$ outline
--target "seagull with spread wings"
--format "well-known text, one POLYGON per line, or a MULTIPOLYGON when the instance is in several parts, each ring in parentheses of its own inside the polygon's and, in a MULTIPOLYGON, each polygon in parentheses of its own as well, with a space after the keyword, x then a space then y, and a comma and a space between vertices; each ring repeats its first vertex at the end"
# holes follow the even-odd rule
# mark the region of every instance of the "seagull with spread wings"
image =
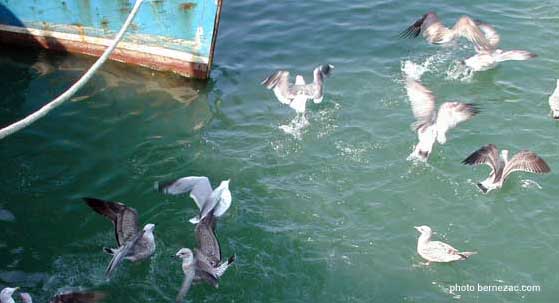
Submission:
POLYGON ((490 48, 490 43, 482 31, 470 17, 466 16, 460 17, 456 24, 451 28, 446 27, 440 20, 435 12, 428 12, 399 35, 403 38, 416 38, 421 34, 430 44, 445 44, 456 40, 461 37, 463 37, 473 43, 475 48, 479 48, 486 49, 490 48))
POLYGON ((483 71, 491 69, 497 66, 497 64, 501 62, 514 60, 517 61, 526 60, 537 57, 536 54, 523 50, 515 50, 505 51, 498 48, 500 41, 500 37, 496 30, 490 25, 479 20, 475 23, 484 34, 489 44, 484 46, 475 47, 477 54, 463 61, 463 63, 474 71, 483 71))
POLYGON ((489 144, 476 151, 461 162, 467 165, 475 165, 486 164, 491 168, 491 172, 488 178, 477 184, 478 188, 485 194, 492 190, 501 188, 506 180, 512 172, 521 171, 540 174, 551 172, 551 170, 547 163, 535 153, 527 150, 521 151, 513 156, 510 160, 508 159, 509 151, 503 148, 500 153, 495 145, 489 144))
POLYGON ((424 225, 413 227, 421 233, 417 243, 417 252, 421 257, 429 262, 444 263, 468 259, 468 258, 473 255, 477 252, 460 252, 455 248, 448 244, 440 241, 431 241, 432 233, 432 229, 428 226, 424 225))
POLYGON ((446 135, 447 131, 457 126, 459 123, 467 121, 480 112, 474 104, 455 102, 446 102, 441 105, 438 111, 436 111, 435 98, 431 91, 424 86, 417 80, 408 77, 406 81, 406 89, 411 105, 413 114, 417 120, 412 125, 412 129, 416 131, 418 136, 418 143, 408 158, 408 160, 419 160, 425 162, 429 158, 436 140, 441 144, 446 143, 447 139, 446 135))
POLYGON ((335 66, 328 64, 317 66, 313 71, 314 78, 313 83, 306 84, 303 77, 300 75, 296 75, 296 80, 294 84, 289 83, 289 72, 284 70, 278 70, 261 82, 266 88, 272 90, 277 98, 281 103, 289 105, 292 108, 298 113, 304 113, 306 108, 306 103, 308 99, 312 99, 316 104, 321 103, 323 99, 324 81, 332 72, 335 66))
POLYGON ((211 212, 196 225, 195 234, 198 246, 193 252, 187 248, 182 248, 177 252, 176 256, 182 260, 182 268, 184 276, 184 280, 176 300, 177 302, 181 302, 188 292, 193 282, 204 281, 217 288, 219 279, 222 276, 235 260, 234 254, 225 261, 222 260, 221 250, 219 242, 215 235, 215 229, 216 219, 211 212))
POLYGON ((200 210, 200 214, 189 220, 192 224, 196 224, 206 217, 211 211, 215 217, 221 217, 230 207, 232 200, 231 191, 230 193, 229 187, 230 179, 222 181, 217 188, 212 189, 209 179, 206 177, 190 176, 188 177, 184 177, 165 184, 156 184, 157 189, 165 194, 178 195, 190 193, 190 196, 194 201, 200 210))
POLYGON ((153 233, 155 226, 154 224, 146 224, 141 230, 138 221, 138 214, 136 210, 121 203, 106 201, 94 198, 83 198, 87 205, 95 211, 112 221, 115 229, 115 235, 118 247, 117 249, 104 248, 105 252, 113 256, 106 270, 107 277, 110 277, 115 268, 125 259, 135 262, 149 258, 154 254, 156 246, 153 233))

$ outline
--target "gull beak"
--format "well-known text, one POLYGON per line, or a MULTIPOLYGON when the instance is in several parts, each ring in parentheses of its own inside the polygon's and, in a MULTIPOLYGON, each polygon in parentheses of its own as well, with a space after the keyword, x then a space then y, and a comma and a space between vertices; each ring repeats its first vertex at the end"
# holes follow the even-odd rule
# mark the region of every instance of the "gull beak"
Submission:
POLYGON ((418 231, 420 231, 420 227, 418 226, 414 226, 414 228, 418 231))
POLYGON ((14 291, 18 291, 20 288, 21 287, 16 287, 15 286, 14 291))

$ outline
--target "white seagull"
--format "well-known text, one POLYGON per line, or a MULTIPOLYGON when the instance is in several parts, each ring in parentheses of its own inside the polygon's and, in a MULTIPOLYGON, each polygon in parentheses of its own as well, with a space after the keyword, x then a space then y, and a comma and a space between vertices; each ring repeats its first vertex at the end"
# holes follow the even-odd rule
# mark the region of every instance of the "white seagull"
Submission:
POLYGON ((476 254, 478 252, 460 252, 456 249, 448 244, 440 241, 431 241, 432 231, 429 226, 424 225, 413 227, 421 233, 418 239, 417 246, 417 252, 421 257, 429 262, 445 263, 455 261, 468 259, 472 255, 476 254))
POLYGON ((556 87, 554 91, 550 97, 549 98, 549 104, 551 111, 551 115, 555 120, 559 119, 559 79, 557 79, 556 87))
POLYGON ((318 66, 314 69, 313 74, 314 78, 313 83, 306 84, 303 77, 300 75, 296 75, 296 80, 294 84, 289 84, 289 71, 279 70, 269 76, 260 83, 267 88, 272 90, 279 101, 284 104, 288 104, 292 108, 298 113, 305 113, 306 101, 309 99, 313 99, 314 103, 320 103, 323 99, 324 79, 332 73, 335 66, 328 64, 318 66))
POLYGON ((399 35, 403 38, 416 38, 421 34, 430 44, 445 44, 454 41, 462 36, 473 43, 476 48, 490 48, 490 44, 485 35, 471 18, 467 16, 461 16, 452 29, 445 26, 434 12, 428 12, 399 35))
POLYGON ((147 224, 141 230, 138 223, 138 215, 136 210, 121 203, 111 202, 93 198, 83 198, 87 205, 95 211, 112 221, 115 228, 115 235, 118 246, 116 249, 104 248, 105 252, 113 256, 109 264, 106 269, 106 276, 110 277, 115 268, 125 259, 135 262, 149 258, 154 254, 156 247, 153 231, 156 225, 152 224, 147 224))
POLYGON ((476 50, 477 54, 463 61, 463 63, 474 71, 483 71, 494 68, 499 62, 514 60, 526 60, 537 57, 537 54, 522 50, 515 50, 505 51, 498 48, 500 37, 496 30, 490 25, 480 21, 476 21, 477 26, 482 30, 489 44, 476 46, 476 50))
POLYGON ((406 89, 411 105, 413 114, 417 120, 412 125, 412 129, 416 131, 418 136, 418 143, 413 151, 408 158, 408 160, 419 160, 425 162, 429 157, 436 141, 443 145, 447 140, 446 135, 447 131, 455 127, 460 123, 470 119, 480 112, 474 104, 470 104, 457 102, 446 102, 442 104, 437 113, 435 105, 435 98, 430 90, 425 87, 417 80, 407 77, 406 84, 406 89))
POLYGON ((0 293, 0 303, 15 303, 14 299, 12 297, 13 293, 19 289, 19 287, 12 288, 8 287, 7 287, 1 290, 0 293))
POLYGON ((509 151, 503 148, 500 153, 495 145, 489 144, 476 151, 461 162, 467 165, 475 165, 486 164, 491 168, 491 172, 488 178, 477 184, 478 188, 485 194, 492 190, 501 188, 510 174, 517 171, 522 171, 541 174, 550 172, 551 170, 545 161, 535 153, 527 150, 521 151, 513 156, 510 160, 508 159, 509 151))
POLYGON ((199 215, 189 220, 192 224, 197 224, 211 212, 213 211, 213 215, 220 218, 230 207, 232 200, 231 191, 230 193, 229 187, 230 179, 222 181, 217 188, 213 189, 207 177, 192 176, 181 178, 166 184, 155 184, 161 192, 165 194, 176 195, 190 193, 190 196, 194 201, 200 210, 199 215))

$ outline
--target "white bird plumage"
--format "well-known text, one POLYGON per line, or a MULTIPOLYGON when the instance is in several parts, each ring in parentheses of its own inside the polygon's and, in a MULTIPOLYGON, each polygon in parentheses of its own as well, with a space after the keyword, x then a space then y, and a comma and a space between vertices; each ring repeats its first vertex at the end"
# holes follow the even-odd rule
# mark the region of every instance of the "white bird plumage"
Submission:
POLYGON ((13 295, 15 291, 19 290, 19 287, 13 287, 15 288, 7 287, 1 290, 0 293, 0 303, 13 303, 15 302, 12 296, 13 295))
POLYGON ((160 191, 166 194, 177 195, 188 193, 190 193, 190 197, 194 200, 200 211, 199 215, 188 220, 193 224, 196 224, 206 217, 212 210, 215 217, 221 217, 230 207, 232 200, 232 196, 229 189, 230 179, 222 181, 217 188, 213 189, 207 177, 191 176, 181 178, 166 184, 156 184, 156 185, 160 191))
POLYGON ((429 262, 445 263, 460 260, 464 260, 477 253, 475 252, 460 252, 449 244, 439 241, 431 241, 432 233, 432 229, 428 226, 424 225, 413 227, 422 234, 418 237, 417 248, 417 253, 424 259, 429 262))
POLYGON ((556 87, 552 94, 549 98, 548 102, 551 110, 551 115, 553 119, 559 119, 559 79, 557 79, 556 82, 556 87))
POLYGON ((475 116, 479 111, 476 105, 470 103, 450 102, 446 102, 442 104, 437 113, 436 108, 435 98, 431 91, 424 86, 417 80, 407 77, 406 82, 406 89, 411 105, 413 114, 417 120, 412 125, 412 129, 416 131, 418 136, 418 143, 408 158, 408 160, 414 160, 427 161, 432 151, 435 140, 441 144, 445 144, 447 140, 446 133, 460 123, 468 120, 475 116))
POLYGON ((489 144, 477 150, 461 162, 466 165, 478 165, 483 164, 488 165, 491 169, 489 177, 476 185, 483 193, 487 193, 493 190, 501 188, 506 180, 512 172, 521 171, 540 174, 549 173, 551 170, 545 161, 535 153, 527 150, 523 150, 516 154, 509 160, 509 151, 505 149, 499 152, 495 145, 489 144))

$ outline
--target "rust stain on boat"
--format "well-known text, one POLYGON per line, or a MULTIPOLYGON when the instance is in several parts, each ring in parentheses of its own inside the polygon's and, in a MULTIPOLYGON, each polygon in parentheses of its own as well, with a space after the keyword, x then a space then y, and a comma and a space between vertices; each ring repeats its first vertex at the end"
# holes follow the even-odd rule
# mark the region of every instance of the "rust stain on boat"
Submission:
POLYGON ((109 31, 109 22, 107 18, 103 17, 100 23, 101 26, 104 31, 107 32, 109 31))
POLYGON ((179 9, 183 11, 187 11, 192 10, 195 6, 196 8, 196 3, 190 2, 184 2, 186 3, 182 3, 179 5, 179 9))

